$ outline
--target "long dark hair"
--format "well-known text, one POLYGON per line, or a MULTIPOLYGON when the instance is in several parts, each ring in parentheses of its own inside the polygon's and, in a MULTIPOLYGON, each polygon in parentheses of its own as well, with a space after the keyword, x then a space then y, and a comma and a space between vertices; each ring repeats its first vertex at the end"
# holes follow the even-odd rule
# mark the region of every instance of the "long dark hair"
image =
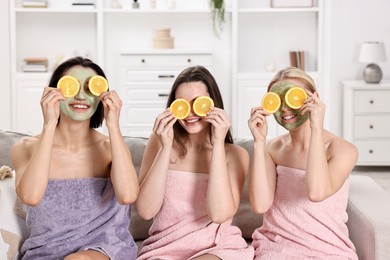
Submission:
MULTIPOLYGON (((102 69, 96 64, 89 59, 77 56, 79 57, 74 57, 67 60, 62 63, 55 69, 49 82, 49 87, 56 88, 58 82, 62 76, 64 76, 67 71, 72 67, 76 66, 80 66, 93 69, 97 74, 106 78, 106 77, 102 69)), ((97 128, 101 126, 104 118, 104 112, 103 103, 99 102, 97 109, 91 118, 90 123, 90 128, 97 128)))
MULTIPOLYGON (((193 66, 185 69, 179 74, 173 84, 168 98, 166 107, 168 108, 171 104, 176 98, 175 94, 177 89, 180 85, 184 83, 195 82, 202 82, 206 85, 208 93, 214 102, 214 106, 219 108, 224 109, 223 101, 221 95, 220 91, 215 79, 209 71, 205 67, 201 66, 193 66)), ((183 157, 187 152, 185 145, 188 139, 188 134, 186 130, 181 126, 179 122, 176 122, 173 127, 174 133, 174 140, 179 146, 182 150, 183 157)), ((233 143, 233 139, 230 130, 226 133, 225 143, 233 143)), ((210 143, 211 141, 211 127, 210 129, 210 143)))

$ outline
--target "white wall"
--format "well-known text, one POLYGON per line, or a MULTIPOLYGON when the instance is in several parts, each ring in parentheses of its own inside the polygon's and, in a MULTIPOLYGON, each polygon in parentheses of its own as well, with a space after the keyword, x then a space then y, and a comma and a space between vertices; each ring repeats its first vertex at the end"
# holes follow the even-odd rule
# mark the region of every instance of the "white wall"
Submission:
POLYGON ((9 6, 9 0, 2 0, 0 3, 0 32, 1 36, 0 45, 0 80, 1 78, 0 85, 0 129, 10 129, 11 125, 11 94, 10 67, 10 58, 9 35, 9 18, 8 14, 9 6))
POLYGON ((366 64, 359 63, 357 60, 361 42, 366 41, 384 41, 387 54, 387 61, 379 64, 383 72, 383 80, 390 80, 390 20, 388 14, 390 10, 390 0, 343 0, 341 1, 333 0, 331 6, 331 24, 330 69, 329 80, 330 84, 328 93, 329 99, 333 102, 327 105, 327 115, 329 118, 330 130, 338 134, 342 135, 342 88, 341 81, 346 80, 362 80, 362 73, 366 64))

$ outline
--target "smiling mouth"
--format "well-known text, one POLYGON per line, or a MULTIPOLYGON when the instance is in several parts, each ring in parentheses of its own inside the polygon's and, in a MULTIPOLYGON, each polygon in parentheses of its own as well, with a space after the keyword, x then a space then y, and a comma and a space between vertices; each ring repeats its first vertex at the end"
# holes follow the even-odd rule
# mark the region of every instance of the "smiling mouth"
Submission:
POLYGON ((282 119, 285 121, 289 121, 297 117, 297 115, 293 114, 292 115, 282 116, 282 119))
POLYGON ((185 119, 185 122, 190 124, 198 122, 200 119, 201 118, 195 117, 191 118, 189 118, 185 119))
POLYGON ((85 104, 72 104, 69 106, 73 109, 71 110, 79 111, 83 111, 89 109, 90 106, 85 104))

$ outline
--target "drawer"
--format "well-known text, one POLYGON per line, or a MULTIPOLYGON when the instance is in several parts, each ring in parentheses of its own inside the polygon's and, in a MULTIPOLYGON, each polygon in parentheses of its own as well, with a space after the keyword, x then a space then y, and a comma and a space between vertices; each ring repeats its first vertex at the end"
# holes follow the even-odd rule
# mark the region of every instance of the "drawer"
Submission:
POLYGON ((178 70, 167 70, 145 71, 139 71, 133 70, 130 68, 124 68, 122 71, 121 76, 122 74, 121 82, 125 84, 131 83, 134 82, 162 82, 171 83, 172 85, 173 82, 179 74, 181 72, 178 70))
POLYGON ((388 140, 374 140, 355 141, 355 144, 359 152, 359 156, 358 160, 359 164, 365 164, 363 163, 371 164, 389 162, 390 146, 390 139, 386 139, 388 140))
POLYGON ((354 137, 356 138, 375 137, 390 137, 390 133, 389 129, 390 123, 390 115, 388 116, 377 116, 371 115, 369 116, 355 116, 354 119, 354 137))
POLYGON ((141 125, 135 125, 121 126, 121 131, 122 135, 126 136, 135 137, 143 137, 148 138, 152 132, 152 127, 154 126, 149 124, 145 125, 139 124, 141 125))
POLYGON ((121 125, 134 124, 148 124, 153 125, 156 117, 160 114, 165 110, 165 104, 161 103, 162 104, 148 103, 142 102, 144 103, 135 104, 132 106, 123 106, 122 109, 121 116, 120 121, 121 119, 121 125))
POLYGON ((130 104, 135 101, 144 102, 142 101, 151 102, 159 102, 165 105, 169 95, 171 87, 171 85, 165 85, 161 84, 153 85, 147 84, 149 85, 141 85, 127 85, 121 88, 123 99, 123 101, 130 104))
POLYGON ((207 67, 212 65, 212 56, 207 54, 145 54, 121 54, 121 66, 131 67, 133 69, 142 69, 159 68, 176 67, 180 70, 184 68, 189 66, 200 65, 207 67))
POLYGON ((390 106, 389 102, 390 98, 390 91, 386 90, 356 90, 354 93, 354 110, 356 113, 379 112, 390 112, 390 106))

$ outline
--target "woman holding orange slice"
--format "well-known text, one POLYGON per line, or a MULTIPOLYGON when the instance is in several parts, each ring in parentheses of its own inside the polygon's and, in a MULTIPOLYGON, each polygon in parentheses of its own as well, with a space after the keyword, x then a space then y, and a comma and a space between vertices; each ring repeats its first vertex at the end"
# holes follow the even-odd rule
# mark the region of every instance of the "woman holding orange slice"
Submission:
POLYGON ((248 124, 254 138, 253 155, 248 187, 248 193, 251 206, 256 213, 263 213, 263 225, 256 230, 252 235, 255 252, 255 259, 357 259, 355 248, 349 237, 346 222, 348 218, 346 211, 348 196, 348 177, 356 162, 358 154, 354 145, 323 128, 325 106, 320 99, 315 87, 314 81, 303 71, 294 67, 288 67, 278 72, 269 84, 268 91, 277 94, 280 98, 280 106, 274 114, 276 121, 290 132, 267 141, 267 117, 271 114, 264 109, 269 105, 253 107, 248 124))
POLYGON ((215 79, 207 69, 201 66, 187 68, 180 73, 173 84, 167 103, 167 109, 156 118, 151 135, 145 150, 139 176, 140 192, 136 202, 138 214, 145 219, 153 219, 153 223, 149 231, 150 237, 144 241, 137 259, 208 259, 240 260, 253 259, 253 248, 245 242, 238 227, 232 226, 232 219, 237 211, 249 161, 248 153, 242 148, 234 144, 230 132, 230 121, 223 107, 221 95, 215 79))
POLYGON ((129 222, 129 204, 135 201, 139 190, 136 173, 130 152, 125 144, 119 128, 119 115, 121 107, 121 101, 115 91, 108 91, 104 73, 100 67, 88 59, 77 57, 68 60, 57 67, 52 76, 48 86, 44 88, 41 103, 44 121, 42 132, 35 136, 24 139, 15 144, 12 150, 12 158, 16 173, 16 193, 26 207, 27 217, 26 221, 30 234, 21 248, 23 259, 134 259, 138 250, 128 230, 129 222), (104 118, 109 136, 104 135, 95 129, 102 125, 104 118), (95 89, 100 89, 105 91, 101 93, 95 89))

